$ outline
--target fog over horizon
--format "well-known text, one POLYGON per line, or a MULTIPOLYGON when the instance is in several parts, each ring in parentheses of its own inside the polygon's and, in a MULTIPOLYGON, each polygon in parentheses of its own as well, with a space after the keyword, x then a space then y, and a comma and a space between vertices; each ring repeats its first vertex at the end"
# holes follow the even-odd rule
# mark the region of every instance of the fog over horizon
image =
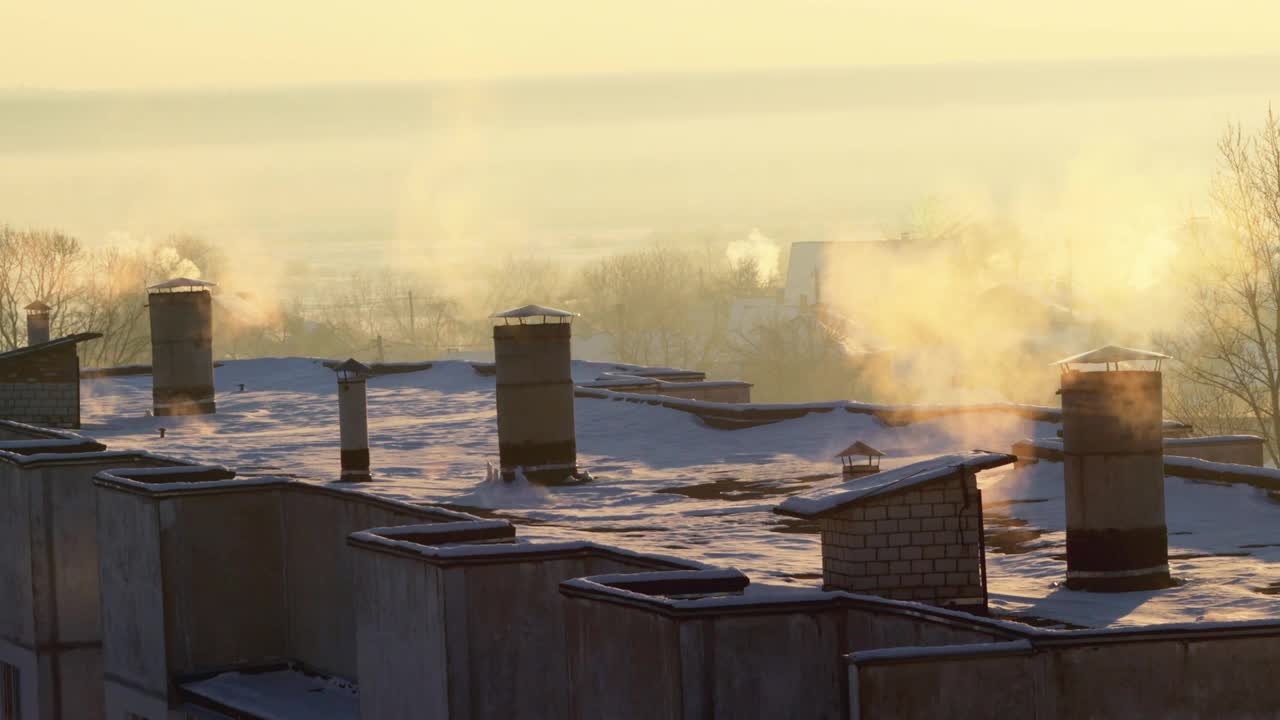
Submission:
POLYGON ((1056 232, 1057 214, 1073 213, 1073 222, 1124 223, 1156 211, 1168 227, 1207 211, 1206 188, 1213 171, 1216 139, 1228 122, 1251 122, 1265 112, 1280 58, 1241 58, 949 64, 894 67, 549 78, 424 85, 388 85, 163 91, 0 91, 0 216, 9 224, 59 228, 91 244, 180 233, 198 234, 247 254, 269 245, 273 258, 325 273, 388 263, 437 263, 481 249, 579 259, 647 242, 655 234, 713 229, 744 235, 755 227, 784 242, 895 236, 920 203, 941 201, 958 216, 1011 215, 1031 233, 1056 232), (1115 199, 1086 198, 1105 183, 1129 200, 1118 217, 1115 199))
MULTIPOLYGON (((0 90, 0 225, 62 231, 88 249, 158 247, 173 236, 194 236, 207 245, 170 245, 150 268, 104 279, 115 298, 139 291, 146 274, 202 271, 199 257, 180 257, 184 247, 201 252, 239 334, 219 349, 234 358, 269 353, 382 356, 384 334, 396 359, 487 345, 482 326, 488 313, 511 304, 560 302, 583 313, 582 336, 599 335, 592 359, 693 366, 757 383, 763 399, 794 400, 856 395, 864 399, 1052 401, 1047 361, 1104 341, 1150 346, 1181 322, 1191 287, 1181 274, 1199 261, 1184 232, 1189 220, 1215 215, 1211 187, 1222 165, 1218 142, 1232 124, 1256 129, 1270 107, 1280 56, 947 63, 843 68, 624 73, 533 78, 196 89, 0 90), (766 339, 767 332, 791 333, 797 290, 781 303, 789 244, 817 241, 880 240, 905 236, 948 242, 911 252, 879 251, 822 262, 811 271, 809 298, 841 316, 838 343, 828 316, 803 337, 766 339), (892 351, 896 360, 881 380, 858 379, 847 363, 866 368, 865 352, 892 351), (411 292, 437 312, 434 339, 426 340, 408 316, 411 292), (773 357, 806 342, 816 354, 809 359, 773 357), (828 369, 798 384, 792 363, 828 369), (1015 289, 1004 303, 982 293, 1003 284, 1015 289), (1017 359, 994 367, 989 359, 996 346, 1017 359), (734 275, 745 258, 757 263, 758 276, 734 275), (1026 313, 1017 294, 1028 293, 1044 306, 1026 313), (645 308, 659 297, 671 308, 645 308)), ((137 361, 137 340, 100 362, 137 361)))

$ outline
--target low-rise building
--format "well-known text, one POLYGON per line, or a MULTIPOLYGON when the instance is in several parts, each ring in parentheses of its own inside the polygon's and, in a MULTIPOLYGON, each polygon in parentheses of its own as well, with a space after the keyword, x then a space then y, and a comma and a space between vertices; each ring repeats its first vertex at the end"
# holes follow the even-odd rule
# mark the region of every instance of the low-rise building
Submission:
POLYGON ((80 428, 80 370, 77 345, 82 342, 102 337, 100 333, 81 333, 0 353, 0 418, 43 426, 74 429, 80 428))

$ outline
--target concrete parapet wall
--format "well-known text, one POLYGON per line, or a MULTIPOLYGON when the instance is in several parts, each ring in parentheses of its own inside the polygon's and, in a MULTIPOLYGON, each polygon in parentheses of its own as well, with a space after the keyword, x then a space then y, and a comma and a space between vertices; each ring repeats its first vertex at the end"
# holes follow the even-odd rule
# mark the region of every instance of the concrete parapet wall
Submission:
POLYGON ((101 641, 97 507, 92 480, 94 474, 106 468, 178 465, 179 461, 137 452, 106 452, 86 438, 61 440, 34 439, 24 448, 19 441, 5 441, 0 452, 0 544, 7 549, 0 557, 0 640, 31 656, 37 695, 27 702, 39 705, 42 718, 102 718, 101 641))
MULTIPOLYGON (((34 440, 46 440, 87 442, 89 439, 77 433, 69 432, 63 429, 54 429, 6 419, 0 419, 0 443, 29 443, 34 440)), ((0 448, 6 447, 0 444, 0 448)))
MULTIPOLYGON (((1248 484, 1270 490, 1280 490, 1280 470, 1255 465, 1218 462, 1166 452, 1163 457, 1163 475, 1223 482, 1248 484)), ((1018 441, 1013 444, 1011 452, 1018 457, 1020 463, 1045 461, 1062 462, 1065 457, 1062 447, 1062 441, 1055 438, 1037 438, 1018 441)), ((1214 441, 1215 437, 1192 439, 1199 441, 1214 441)))
MULTIPOLYGON (((254 666, 287 659, 328 674, 355 680, 357 673, 351 558, 344 538, 354 530, 387 523, 430 523, 472 518, 465 514, 382 499, 355 491, 317 486, 281 478, 236 479, 220 468, 188 468, 184 472, 114 471, 97 475, 99 505, 112 513, 99 524, 103 578, 104 666, 109 683, 138 692, 114 694, 119 697, 144 696, 169 703, 172 679, 218 670, 254 666)), ((109 711, 120 714, 129 708, 108 706, 109 711)))
POLYGON ((619 392, 606 387, 579 387, 575 391, 576 397, 621 401, 656 405, 696 415, 707 425, 721 429, 740 429, 770 424, 813 414, 840 411, 873 416, 887 425, 898 426, 959 415, 982 413, 997 413, 1044 422, 1061 422, 1061 412, 1058 408, 1001 403, 961 406, 895 406, 843 401, 789 404, 777 403, 709 402, 662 395, 647 385, 639 392, 619 392))
POLYGON ((1264 441, 1261 437, 1233 435, 1227 436, 1191 437, 1174 439, 1166 438, 1164 444, 1164 455, 1169 456, 1191 457, 1213 462, 1255 466, 1260 467, 1264 465, 1265 455, 1264 441))
POLYGON ((698 598, 669 587, 664 595, 648 595, 635 589, 614 588, 594 577, 563 582, 562 591, 568 598, 569 670, 574 691, 570 718, 846 718, 849 698, 843 656, 851 649, 998 641, 1017 637, 1017 632, 1001 624, 958 613, 870 597, 782 587, 751 588, 741 595, 711 593, 698 598))
POLYGON ((752 384, 745 382, 735 381, 702 382, 693 381, 689 382, 669 382, 660 384, 652 391, 657 395, 711 402, 730 403, 750 403, 752 384))
POLYGON ((351 533, 373 527, 454 520, 467 516, 383 500, 354 491, 332 491, 295 484, 287 494, 284 506, 285 565, 292 657, 306 662, 310 667, 341 677, 357 677, 356 625, 352 585, 354 553, 345 543, 351 533))
POLYGON ((949 717, 1033 717, 1043 720, 1098 717, 1223 718, 1272 718, 1280 704, 1280 687, 1273 681, 1271 669, 1280 659, 1280 623, 1233 623, 1194 627, 1180 626, 1128 630, 1057 633, 1029 632, 1026 640, 999 644, 849 655, 850 720, 887 717, 933 717, 944 707, 949 717))
POLYGON ((634 554, 590 543, 448 543, 445 538, 415 537, 412 527, 354 534, 349 541, 356 551, 356 587, 362 718, 384 720, 416 718, 525 718, 566 717, 578 690, 569 680, 566 664, 565 603, 558 589, 562 580, 597 573, 619 573, 702 566, 667 558, 634 554))

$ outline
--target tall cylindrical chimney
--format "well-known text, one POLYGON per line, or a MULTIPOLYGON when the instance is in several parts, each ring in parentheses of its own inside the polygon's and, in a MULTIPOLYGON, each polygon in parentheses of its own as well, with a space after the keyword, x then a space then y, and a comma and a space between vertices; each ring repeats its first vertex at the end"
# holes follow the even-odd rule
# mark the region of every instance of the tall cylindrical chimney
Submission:
POLYGON ((216 411, 213 376, 212 325, 211 289, 215 283, 179 278, 148 287, 152 351, 153 403, 155 416, 210 414, 216 411))
POLYGON ((35 301, 25 307, 27 314, 27 330, 28 346, 33 346, 50 341, 50 306, 40 301, 35 301))
POLYGON ((367 378, 370 374, 370 368, 351 358, 335 368, 337 375, 339 412, 341 479, 345 481, 366 481, 371 479, 367 416, 367 378))
POLYGON ((1163 355, 1109 346, 1062 362, 1064 371, 1061 378, 1067 535, 1067 587, 1097 591, 1125 591, 1163 587, 1170 585, 1164 497, 1162 379, 1158 364, 1163 355), (1121 363, 1144 360, 1156 362, 1154 370, 1119 369, 1121 363), (1069 367, 1075 363, 1106 364, 1106 371, 1083 371, 1069 367))
POLYGON ((500 323, 494 326, 496 394, 500 463, 503 476, 510 479, 519 468, 529 480, 548 483, 570 481, 577 475, 575 423, 574 418, 574 387, 571 375, 571 312, 531 305, 493 315, 500 323))

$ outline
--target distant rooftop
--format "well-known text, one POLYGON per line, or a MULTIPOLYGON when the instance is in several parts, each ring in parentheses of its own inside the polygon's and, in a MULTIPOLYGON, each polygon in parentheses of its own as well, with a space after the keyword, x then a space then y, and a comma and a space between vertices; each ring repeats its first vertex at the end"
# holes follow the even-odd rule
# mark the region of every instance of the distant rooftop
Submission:
POLYGON ((1090 351, 1059 360, 1051 364, 1057 365, 1080 364, 1108 364, 1135 361, 1158 361, 1171 358, 1171 356, 1157 352, 1141 350, 1112 345, 1108 345, 1090 351))
POLYGON ((217 283, 180 277, 169 280, 148 286, 147 291, 152 292, 177 291, 197 291, 215 287, 217 283))
POLYGON ((37 300, 27 305, 24 309, 30 312, 36 313, 41 312, 47 312, 51 310, 50 306, 41 301, 37 300))

